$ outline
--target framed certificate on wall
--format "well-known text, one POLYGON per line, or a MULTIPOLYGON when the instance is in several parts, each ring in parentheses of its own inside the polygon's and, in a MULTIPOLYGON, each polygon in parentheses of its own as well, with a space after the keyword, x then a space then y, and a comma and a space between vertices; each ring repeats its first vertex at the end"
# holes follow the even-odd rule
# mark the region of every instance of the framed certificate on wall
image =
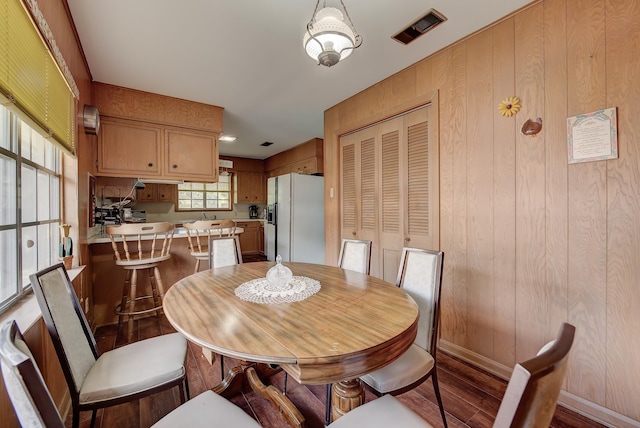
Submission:
POLYGON ((576 163, 598 161, 618 158, 617 133, 617 120, 616 107, 613 107, 585 114, 574 116, 567 119, 568 159, 569 164, 576 163))

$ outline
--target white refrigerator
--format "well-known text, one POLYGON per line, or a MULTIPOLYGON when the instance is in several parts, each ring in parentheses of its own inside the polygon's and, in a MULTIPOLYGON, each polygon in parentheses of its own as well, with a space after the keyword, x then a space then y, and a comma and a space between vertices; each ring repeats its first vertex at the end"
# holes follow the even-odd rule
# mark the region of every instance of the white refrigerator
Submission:
POLYGON ((324 264, 324 178, 319 176, 296 174, 288 174, 281 176, 269 178, 267 182, 267 223, 265 227, 265 241, 267 260, 275 261, 276 256, 280 255, 283 261, 303 262, 324 264))

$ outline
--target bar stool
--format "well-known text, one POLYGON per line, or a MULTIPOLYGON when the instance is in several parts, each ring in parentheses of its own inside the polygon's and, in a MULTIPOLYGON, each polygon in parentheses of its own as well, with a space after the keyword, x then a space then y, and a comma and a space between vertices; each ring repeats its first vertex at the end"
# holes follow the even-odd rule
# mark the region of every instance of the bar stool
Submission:
MULTIPOLYGON (((203 220, 182 224, 186 230, 191 254, 196 260, 194 274, 199 271, 201 261, 209 262, 209 253, 208 246, 209 238, 231 236, 235 236, 236 225, 233 220, 203 220)), ((213 268, 213 266, 208 267, 213 268)))
POLYGON ((115 264, 125 269, 126 274, 121 301, 113 310, 118 316, 118 332, 125 316, 127 317, 128 325, 128 341, 132 339, 134 316, 155 312, 157 316, 162 306, 162 299, 165 292, 158 265, 171 258, 170 249, 173 237, 174 225, 168 222, 160 222, 158 223, 124 224, 117 226, 107 226, 106 231, 110 238, 115 257, 115 264), (137 296, 138 274, 142 269, 148 271, 151 288, 151 295, 137 296), (152 303, 141 307, 137 304, 150 299, 152 303))

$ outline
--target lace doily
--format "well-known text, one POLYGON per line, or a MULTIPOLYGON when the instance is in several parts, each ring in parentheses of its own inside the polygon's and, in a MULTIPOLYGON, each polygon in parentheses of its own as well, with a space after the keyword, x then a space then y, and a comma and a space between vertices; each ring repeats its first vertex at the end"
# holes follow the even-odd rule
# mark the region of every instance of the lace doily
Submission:
POLYGON ((290 303, 304 300, 318 292, 321 286, 319 281, 303 276, 293 276, 292 280, 284 287, 274 287, 268 282, 266 278, 260 278, 249 281, 242 284, 235 289, 236 296, 245 301, 264 304, 290 303))

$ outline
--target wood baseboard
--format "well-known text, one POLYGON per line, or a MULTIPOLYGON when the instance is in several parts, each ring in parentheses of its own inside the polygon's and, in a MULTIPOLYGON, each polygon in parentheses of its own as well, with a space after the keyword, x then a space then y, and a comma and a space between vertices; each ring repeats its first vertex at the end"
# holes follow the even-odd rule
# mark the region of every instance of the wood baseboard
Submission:
MULTIPOLYGON (((619 428, 640 428, 640 422, 632 419, 592 402, 562 390, 558 402, 562 406, 602 424, 606 426, 619 428)), ((461 359, 501 378, 508 380, 513 368, 494 361, 474 352, 440 338, 439 349, 451 355, 461 359)))

